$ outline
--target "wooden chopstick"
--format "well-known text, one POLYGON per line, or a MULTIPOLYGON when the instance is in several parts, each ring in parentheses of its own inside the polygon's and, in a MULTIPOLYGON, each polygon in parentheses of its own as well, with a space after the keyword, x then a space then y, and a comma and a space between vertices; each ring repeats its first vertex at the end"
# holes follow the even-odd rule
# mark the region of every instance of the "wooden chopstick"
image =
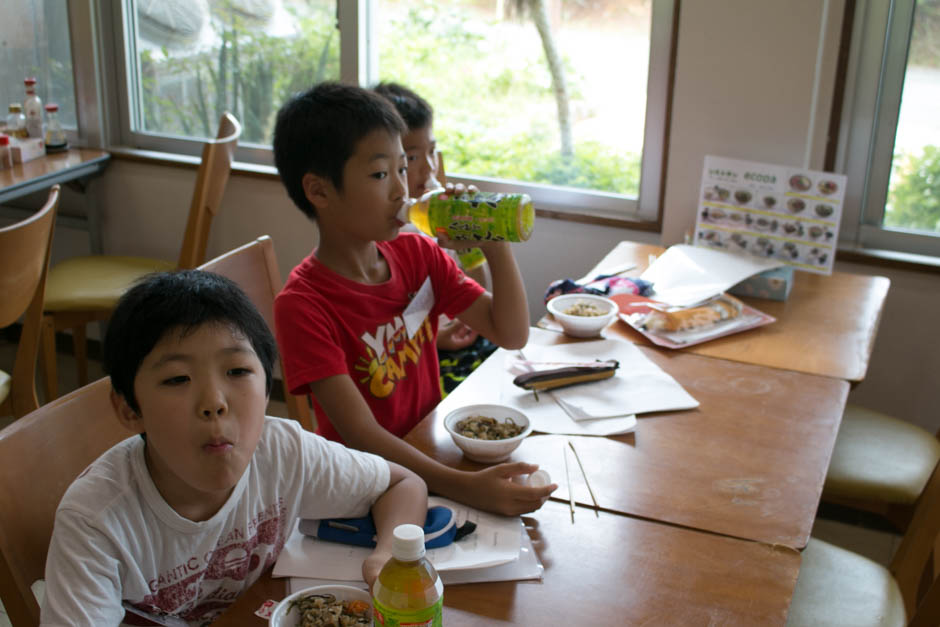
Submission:
POLYGON ((569 503, 571 519, 572 524, 574 524, 574 519, 575 509, 573 493, 568 462, 567 449, 563 446, 563 453, 568 491, 569 495, 569 503))
POLYGON ((578 465, 580 469, 585 483, 588 489, 594 505, 596 517, 599 517, 599 506, 589 482, 585 471, 580 459, 577 451, 572 442, 568 439, 568 444, 573 452, 578 465))

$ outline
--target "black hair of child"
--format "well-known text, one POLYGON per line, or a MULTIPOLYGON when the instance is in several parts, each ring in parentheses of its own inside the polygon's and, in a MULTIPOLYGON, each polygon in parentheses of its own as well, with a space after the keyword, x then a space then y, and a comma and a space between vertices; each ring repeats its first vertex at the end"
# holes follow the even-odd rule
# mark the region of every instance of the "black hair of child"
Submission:
POLYGON ((169 333, 187 334, 207 324, 223 324, 243 335, 251 344, 265 371, 266 393, 270 393, 277 350, 276 342, 264 319, 247 296, 235 282, 218 274, 196 270, 183 270, 150 274, 142 278, 121 297, 108 323, 103 350, 103 365, 105 373, 109 375, 114 389, 139 414, 139 408, 134 392, 134 381, 142 362, 160 340, 169 333))
POLYGON ((308 172, 328 179, 338 191, 343 189, 342 177, 344 166, 353 154, 359 141, 374 130, 384 130, 391 134, 399 135, 407 130, 404 121, 388 100, 367 89, 334 82, 322 82, 287 101, 279 110, 275 125, 273 143, 274 162, 289 196, 302 212, 312 219, 316 219, 316 210, 307 198, 303 188, 302 179, 308 172))
POLYGON ((410 132, 432 126, 433 118, 433 109, 427 101, 410 89, 400 84, 393 82, 382 82, 375 86, 372 90, 391 101, 407 125, 410 132))

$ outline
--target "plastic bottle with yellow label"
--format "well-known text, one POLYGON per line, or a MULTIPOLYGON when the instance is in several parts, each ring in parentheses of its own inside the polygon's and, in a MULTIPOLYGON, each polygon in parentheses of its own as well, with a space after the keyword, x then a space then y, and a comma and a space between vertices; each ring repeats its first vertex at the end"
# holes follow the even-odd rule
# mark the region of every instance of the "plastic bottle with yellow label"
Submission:
POLYGON ((405 523, 394 528, 392 556, 380 572, 373 586, 374 625, 382 627, 398 627, 405 625, 412 627, 442 627, 443 583, 433 566, 425 557, 424 531, 420 526, 405 523))
MULTIPOLYGON (((407 219, 424 233, 432 236, 445 235, 453 240, 473 242, 486 241, 500 241, 519 242, 528 240, 534 228, 534 208, 530 197, 526 194, 511 194, 487 192, 470 192, 441 198, 442 188, 428 192, 413 202, 407 212, 407 219)), ((470 270, 482 264, 485 260, 479 248, 459 252, 463 270, 470 270)))

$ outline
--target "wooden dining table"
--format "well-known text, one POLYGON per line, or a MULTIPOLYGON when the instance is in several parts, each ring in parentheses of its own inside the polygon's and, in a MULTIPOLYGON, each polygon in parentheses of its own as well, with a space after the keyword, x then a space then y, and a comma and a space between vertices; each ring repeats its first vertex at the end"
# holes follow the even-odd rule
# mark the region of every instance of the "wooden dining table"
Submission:
MULTIPOLYGON (((849 386, 844 380, 642 346, 639 350, 678 382, 701 404, 696 409, 640 416, 635 433, 607 438, 537 434, 525 439, 509 460, 534 462, 547 469, 559 488, 542 508, 522 518, 545 570, 541 580, 448 585, 445 589, 444 623, 449 626, 499 624, 539 625, 638 624, 784 625, 800 565, 800 550, 807 542, 849 386), (575 514, 572 523, 562 454, 569 441, 573 442, 600 507, 596 509, 580 472, 572 471, 575 514)), ((464 458, 442 426, 443 417, 458 406, 497 401, 498 379, 507 376, 502 348, 479 367, 406 437, 407 441, 444 464, 470 470, 482 467, 464 458)), ((269 572, 224 613, 216 625, 262 624, 252 614, 267 600, 279 600, 288 593, 286 580, 271 578, 269 572)), ((548 343, 571 341, 558 334, 534 332, 532 338, 548 343)))
MULTIPOLYGON (((71 215, 61 210, 57 213, 56 222, 62 225, 88 230, 91 252, 99 255, 102 251, 102 240, 98 215, 97 199, 91 184, 92 179, 102 173, 110 158, 110 154, 102 150, 90 148, 72 148, 63 152, 48 154, 21 164, 15 164, 12 168, 0 169, 0 206, 34 192, 46 191, 56 184, 64 184, 81 193, 84 201, 84 215, 71 215)), ((19 220, 23 219, 32 214, 33 210, 1 207, 0 214, 19 220)))
MULTIPOLYGON (((597 625, 784 625, 800 562, 800 554, 791 548, 746 541, 605 512, 598 517, 580 507, 576 523, 572 526, 566 504, 549 500, 540 510, 522 519, 545 572, 542 580, 447 585, 444 594, 443 623, 448 627, 500 624, 568 626, 597 625)), ((265 625, 254 613, 268 600, 279 600, 288 594, 287 579, 271 577, 269 571, 213 623, 213 627, 265 625)))
MULTIPOLYGON (((563 450, 569 440, 573 442, 600 508, 611 511, 765 543, 802 549, 808 541, 848 392, 847 381, 655 348, 638 347, 643 354, 672 377, 701 404, 696 409, 639 415, 635 433, 607 437, 535 435, 526 438, 509 460, 538 463, 559 486, 553 498, 568 500, 563 450)), ((407 442, 446 465, 470 470, 484 467, 465 458, 443 426, 443 418, 452 410, 469 404, 498 402, 502 379, 508 378, 505 350, 495 352, 406 436, 407 442)), ((572 486, 576 502, 592 506, 592 498, 579 472, 572 472, 572 486)), ((562 335, 532 332, 547 344, 573 341, 562 335)), ((544 393, 540 402, 553 402, 544 393)))
MULTIPOLYGON (((775 323, 683 348, 686 353, 836 378, 858 383, 865 378, 890 283, 887 277, 834 272, 830 276, 796 271, 791 291, 786 301, 740 297, 748 305, 775 318, 775 323)), ((624 241, 612 249, 586 276, 595 276, 631 263, 636 266, 626 276, 639 276, 649 265, 651 256, 658 256, 666 250, 660 246, 624 241)), ((649 340, 624 322, 619 321, 609 327, 609 331, 637 344, 653 346, 649 340)), ((561 330, 548 313, 537 325, 543 328, 561 330)))
MULTIPOLYGON (((784 625, 801 563, 800 551, 808 541, 849 388, 864 378, 888 288, 887 278, 835 273, 831 276, 798 274, 788 301, 744 300, 778 319, 773 324, 677 351, 655 347, 620 320, 603 331, 606 338, 630 341, 700 403, 695 409, 641 414, 633 433, 604 437, 536 433, 524 440, 509 460, 538 463, 559 486, 548 503, 522 519, 545 570, 541 580, 450 585, 445 587, 444 622, 449 626, 500 624, 541 625, 636 624, 784 625), (574 445, 584 470, 565 468, 565 447, 574 445)), ((483 467, 465 458, 443 427, 443 418, 452 410, 469 404, 499 402, 499 390, 509 375, 503 348, 486 360, 405 437, 408 442, 443 464, 472 471, 483 467)), ((221 617, 217 625, 247 625, 263 601, 284 598, 288 584, 266 574, 221 617)), ((595 273, 632 261, 638 275, 663 248, 624 241, 595 266, 595 273)), ((559 333, 533 332, 529 340, 549 345, 576 341, 559 333)), ((546 316, 538 325, 552 330, 554 322, 546 316)))

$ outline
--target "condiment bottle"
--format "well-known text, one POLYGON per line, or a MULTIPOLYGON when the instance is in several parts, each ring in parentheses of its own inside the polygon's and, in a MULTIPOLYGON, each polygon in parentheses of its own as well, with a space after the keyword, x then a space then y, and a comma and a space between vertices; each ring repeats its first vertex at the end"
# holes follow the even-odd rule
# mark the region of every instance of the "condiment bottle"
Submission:
POLYGON ((49 153, 67 150, 68 144, 66 133, 62 127, 58 117, 58 105, 53 103, 45 105, 46 117, 46 129, 45 136, 46 152, 49 153))
POLYGON ((10 137, 4 134, 0 134, 0 169, 9 168, 13 168, 12 153, 10 146, 10 137))
MULTIPOLYGON (((509 194, 486 192, 463 193, 457 196, 440 197, 444 190, 439 189, 427 192, 411 204, 407 212, 407 218, 421 231, 432 236, 443 234, 456 241, 502 241, 519 242, 528 240, 534 227, 534 208, 530 197, 526 194, 509 194)), ((484 258, 477 248, 474 258, 461 259, 461 264, 467 271, 481 264, 484 258)))
POLYGON ((25 78, 24 83, 27 95, 23 103, 23 110, 26 120, 26 127, 27 133, 30 138, 43 138, 43 112, 42 101, 36 94, 35 88, 36 82, 36 78, 25 78))
POLYGON ((374 625, 386 627, 412 626, 441 627, 442 621, 443 583, 433 566, 425 557, 424 533, 421 527, 410 523, 395 527, 393 534, 392 556, 381 570, 373 586, 374 625))
POLYGON ((9 106, 9 113, 6 119, 7 126, 6 133, 12 137, 20 138, 24 138, 28 136, 26 129, 26 120, 22 110, 22 105, 19 103, 11 103, 9 106))

